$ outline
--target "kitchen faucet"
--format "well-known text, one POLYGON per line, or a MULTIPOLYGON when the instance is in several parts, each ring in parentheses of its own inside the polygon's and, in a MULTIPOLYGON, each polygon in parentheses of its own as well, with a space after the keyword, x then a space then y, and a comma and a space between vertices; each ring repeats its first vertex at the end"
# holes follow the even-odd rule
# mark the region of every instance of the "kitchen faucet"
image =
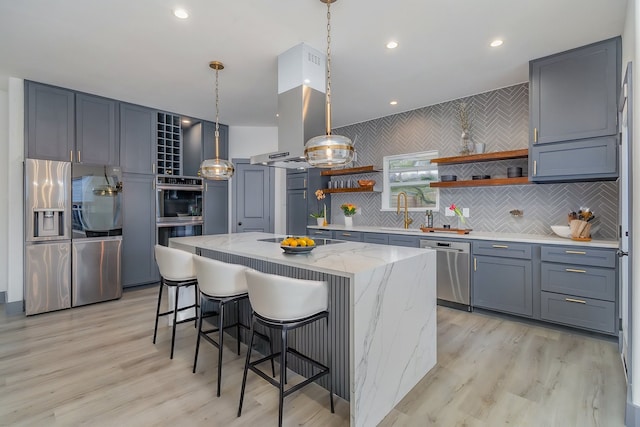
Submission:
POLYGON ((402 192, 398 193, 397 200, 397 214, 401 213, 400 212, 401 204, 401 196, 404 196, 404 229, 408 229, 410 224, 413 223, 413 219, 409 218, 408 215, 408 207, 407 196, 406 192, 402 191, 402 192))

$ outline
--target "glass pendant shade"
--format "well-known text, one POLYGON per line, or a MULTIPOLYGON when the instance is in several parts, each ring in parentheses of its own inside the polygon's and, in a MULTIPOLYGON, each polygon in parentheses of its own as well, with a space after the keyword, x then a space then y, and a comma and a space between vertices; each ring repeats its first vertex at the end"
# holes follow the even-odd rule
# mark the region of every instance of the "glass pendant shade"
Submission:
POLYGON ((235 169, 233 165, 230 161, 223 159, 215 158, 217 159, 209 159, 205 160, 201 163, 200 170, 200 175, 206 179, 213 180, 229 180, 233 175, 235 169))
POLYGON ((335 135, 322 135, 310 139, 305 145, 304 155, 306 160, 311 166, 321 168, 328 168, 348 164, 353 160, 354 154, 354 148, 351 140, 345 136, 335 135))

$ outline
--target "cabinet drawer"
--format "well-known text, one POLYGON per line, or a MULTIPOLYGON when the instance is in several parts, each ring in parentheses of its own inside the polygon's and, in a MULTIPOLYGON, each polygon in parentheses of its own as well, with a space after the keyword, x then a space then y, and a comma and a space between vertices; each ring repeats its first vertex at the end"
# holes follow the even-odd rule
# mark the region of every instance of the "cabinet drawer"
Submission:
POLYGON ((361 242, 363 239, 363 234, 365 234, 361 232, 347 231, 334 231, 333 234, 333 238, 335 239, 361 242))
POLYGON ((389 243, 389 237, 387 234, 375 233, 364 233, 363 241, 366 243, 372 243, 388 245, 389 243))
POLYGON ((616 250, 597 249, 581 247, 553 246, 543 246, 541 249, 541 260, 545 261, 592 266, 615 268, 617 264, 616 250))
POLYGON ((329 239, 333 237, 333 234, 331 230, 308 229, 307 229, 307 234, 311 237, 318 237, 329 238, 329 239))
POLYGON ((485 255, 511 258, 528 259, 532 259, 532 247, 530 244, 509 242, 481 241, 475 241, 473 244, 473 251, 474 255, 485 255))
POLYGON ((415 236, 393 235, 389 235, 389 240, 388 244, 398 246, 412 247, 419 248, 419 237, 415 236))
POLYGON ((616 283, 616 277, 615 270, 611 269, 596 267, 589 267, 564 264, 558 264, 543 262, 541 265, 541 289, 547 291, 575 295, 588 298, 593 298, 611 301, 615 301, 616 283))
POLYGON ((541 318, 546 320, 573 326, 604 332, 611 334, 615 333, 615 305, 613 302, 584 298, 577 298, 571 295, 541 292, 541 318))

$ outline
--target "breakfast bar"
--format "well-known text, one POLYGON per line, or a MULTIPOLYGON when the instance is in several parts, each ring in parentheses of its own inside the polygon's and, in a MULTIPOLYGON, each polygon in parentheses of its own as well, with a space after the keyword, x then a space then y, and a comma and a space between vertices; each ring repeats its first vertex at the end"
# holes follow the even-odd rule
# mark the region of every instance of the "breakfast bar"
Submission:
MULTIPOLYGON (((351 426, 369 426, 378 424, 436 363, 436 253, 431 250, 331 240, 318 240, 313 250, 304 254, 286 254, 280 246, 281 236, 258 232, 172 238, 169 246, 222 261, 239 264, 267 273, 312 280, 326 280, 329 284, 330 317, 328 331, 324 325, 310 327, 290 341, 303 352, 322 360, 326 351, 324 345, 326 333, 331 344, 333 388, 336 394, 350 402, 351 426)), ((287 367, 304 375, 310 375, 293 362, 287 367)))

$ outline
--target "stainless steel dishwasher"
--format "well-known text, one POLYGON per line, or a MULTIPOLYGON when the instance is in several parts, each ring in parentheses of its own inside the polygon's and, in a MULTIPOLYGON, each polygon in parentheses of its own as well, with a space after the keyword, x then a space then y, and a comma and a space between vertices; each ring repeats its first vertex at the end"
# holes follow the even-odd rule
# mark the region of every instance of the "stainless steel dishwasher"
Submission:
POLYGON ((420 247, 434 249, 437 253, 437 298, 438 304, 455 308, 471 311, 470 290, 470 243, 462 242, 441 241, 429 240, 420 240, 420 247))

